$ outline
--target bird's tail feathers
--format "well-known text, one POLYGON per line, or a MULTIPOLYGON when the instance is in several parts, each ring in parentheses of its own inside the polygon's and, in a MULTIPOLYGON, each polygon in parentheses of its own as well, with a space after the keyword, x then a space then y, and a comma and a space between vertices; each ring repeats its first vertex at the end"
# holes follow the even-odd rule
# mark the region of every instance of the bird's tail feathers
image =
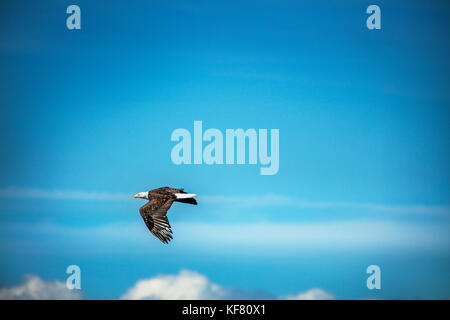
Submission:
POLYGON ((183 203, 194 204, 192 205, 197 205, 197 202, 193 197, 197 196, 195 195, 197 194, 179 193, 175 193, 176 198, 178 198, 175 201, 183 203))
POLYGON ((177 199, 185 199, 192 198, 196 196, 196 194, 182 193, 177 193, 173 194, 175 195, 177 199))
POLYGON ((197 201, 193 198, 187 198, 185 199, 176 199, 175 201, 177 202, 190 204, 195 205, 197 205, 197 201))

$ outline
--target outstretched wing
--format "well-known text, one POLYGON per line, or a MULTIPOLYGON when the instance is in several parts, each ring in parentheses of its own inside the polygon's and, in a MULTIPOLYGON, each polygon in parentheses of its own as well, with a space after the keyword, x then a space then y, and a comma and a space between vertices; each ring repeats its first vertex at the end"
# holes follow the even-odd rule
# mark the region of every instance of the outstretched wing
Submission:
POLYGON ((170 208, 174 200, 172 197, 159 197, 157 198, 153 198, 146 204, 139 209, 139 211, 146 225, 153 235, 154 235, 164 243, 168 243, 172 238, 172 230, 166 215, 167 212, 170 208))

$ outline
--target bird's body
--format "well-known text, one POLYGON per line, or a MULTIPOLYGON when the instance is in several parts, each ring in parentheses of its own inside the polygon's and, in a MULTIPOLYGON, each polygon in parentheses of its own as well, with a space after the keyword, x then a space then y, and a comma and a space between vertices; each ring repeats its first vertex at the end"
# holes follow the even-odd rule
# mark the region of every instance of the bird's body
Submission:
POLYGON ((193 197, 197 195, 193 194, 189 194, 180 189, 166 187, 156 189, 146 192, 142 192, 133 196, 136 198, 141 198, 150 200, 146 204, 139 209, 139 211, 146 225, 152 234, 164 243, 168 243, 172 238, 172 232, 171 227, 166 215, 173 202, 179 202, 197 205, 196 201, 193 197))

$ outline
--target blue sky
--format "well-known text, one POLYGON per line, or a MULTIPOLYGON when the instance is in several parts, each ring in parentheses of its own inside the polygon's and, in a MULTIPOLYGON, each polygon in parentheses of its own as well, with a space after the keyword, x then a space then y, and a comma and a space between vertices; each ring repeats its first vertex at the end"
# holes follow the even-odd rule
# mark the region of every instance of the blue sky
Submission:
POLYGON ((319 287, 339 299, 380 298, 449 298, 450 237, 449 164, 449 42, 448 3, 415 1, 375 2, 381 7, 382 30, 368 30, 365 25, 367 1, 197 1, 137 1, 132 6, 123 1, 2 1, 0 13, 0 102, 0 139, 3 151, 0 169, 0 288, 19 285, 26 273, 48 280, 66 281, 65 267, 74 263, 81 267, 83 293, 88 299, 119 298, 139 280, 191 270, 219 285, 249 293, 260 292, 277 298, 319 287), (171 160, 171 133, 179 127, 193 131, 193 120, 201 120, 206 128, 280 129, 280 170, 275 176, 260 176, 259 165, 174 165, 171 160), (167 185, 198 193, 199 207, 175 204, 168 215, 174 232, 174 241, 167 247, 149 234, 137 211, 144 201, 132 199, 135 193, 167 185), (375 291, 366 289, 366 268, 373 263, 382 269, 382 290, 375 291), (72 3, 81 6, 82 30, 66 29, 66 7, 72 3))

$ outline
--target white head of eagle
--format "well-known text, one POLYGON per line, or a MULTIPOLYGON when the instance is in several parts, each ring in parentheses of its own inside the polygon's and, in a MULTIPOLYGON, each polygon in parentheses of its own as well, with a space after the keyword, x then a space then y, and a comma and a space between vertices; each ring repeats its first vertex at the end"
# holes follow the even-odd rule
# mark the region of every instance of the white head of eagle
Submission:
POLYGON ((141 192, 139 193, 135 195, 134 194, 134 198, 136 198, 149 199, 149 195, 148 197, 149 192, 141 192))

